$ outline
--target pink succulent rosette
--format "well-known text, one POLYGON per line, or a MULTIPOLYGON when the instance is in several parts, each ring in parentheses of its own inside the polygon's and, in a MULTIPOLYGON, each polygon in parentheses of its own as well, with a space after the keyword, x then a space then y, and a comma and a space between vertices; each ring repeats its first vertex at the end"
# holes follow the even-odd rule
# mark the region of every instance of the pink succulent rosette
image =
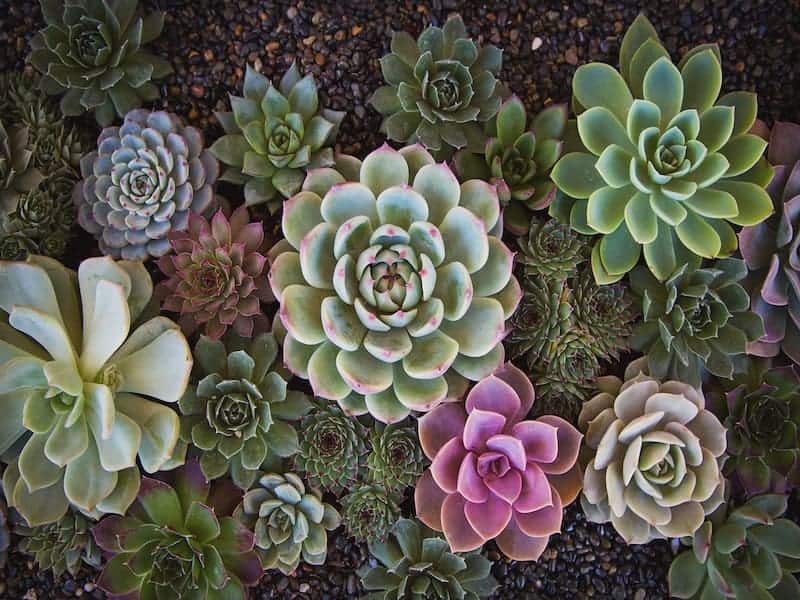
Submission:
POLYGON ((576 462, 582 437, 575 427, 559 417, 549 415, 533 420, 524 420, 535 400, 534 388, 523 372, 508 362, 493 374, 477 383, 468 395, 465 404, 449 403, 438 406, 418 420, 421 446, 433 465, 419 479, 415 493, 416 515, 429 527, 443 532, 453 552, 467 552, 478 548, 492 538, 505 555, 516 560, 537 560, 544 550, 551 534, 560 532, 563 507, 574 501, 581 488, 581 472, 576 462))

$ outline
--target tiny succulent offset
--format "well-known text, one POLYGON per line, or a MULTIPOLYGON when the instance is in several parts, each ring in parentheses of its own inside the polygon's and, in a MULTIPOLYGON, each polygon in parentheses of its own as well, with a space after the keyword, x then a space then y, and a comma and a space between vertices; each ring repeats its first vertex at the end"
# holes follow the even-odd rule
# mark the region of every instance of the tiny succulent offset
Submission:
POLYGON ((394 492, 403 492, 408 486, 413 486, 423 471, 425 464, 424 456, 418 440, 416 428, 412 425, 394 424, 387 426, 377 423, 370 436, 371 448, 367 456, 368 476, 370 481, 383 486, 394 492))
POLYGON ((517 258, 525 276, 540 276, 551 280, 560 281, 576 275, 580 266, 588 259, 587 247, 585 238, 571 229, 567 224, 562 223, 555 219, 539 220, 534 218, 530 221, 527 235, 517 239, 520 252, 517 258))
POLYGON ((14 527, 14 533, 22 537, 19 547, 20 551, 34 555, 38 567, 43 570, 50 569, 56 578, 66 572, 74 577, 83 563, 97 569, 101 564, 101 550, 95 542, 90 529, 91 521, 78 512, 70 511, 58 521, 45 525, 29 527, 22 523, 14 527))
POLYGON ((210 151, 227 167, 221 179, 244 185, 245 202, 248 206, 267 203, 271 212, 276 212, 283 198, 289 198, 300 190, 307 169, 328 167, 334 164, 332 144, 345 113, 319 107, 317 86, 312 75, 301 76, 297 65, 293 62, 276 87, 265 77, 248 66, 245 75, 243 97, 231 96, 232 112, 215 112, 226 134, 214 143, 210 151))
POLYGON ((483 153, 486 136, 482 125, 498 113, 504 88, 497 81, 502 65, 502 51, 490 44, 479 48, 469 37, 461 17, 455 16, 448 19, 442 28, 429 25, 416 40, 406 32, 394 32, 391 42, 391 53, 381 58, 381 69, 386 85, 377 89, 370 100, 373 107, 384 116, 380 129, 392 140, 408 144, 419 143, 440 159, 450 157, 454 151, 462 148, 483 153))
POLYGON ((618 281, 644 257, 646 265, 659 280, 665 280, 684 263, 730 255, 737 247, 737 237, 731 225, 754 226, 768 217, 774 208, 764 188, 772 176, 772 169, 762 155, 767 142, 750 132, 758 113, 755 93, 732 92, 718 98, 722 83, 721 56, 717 45, 701 45, 689 51, 676 68, 650 22, 640 14, 626 33, 620 49, 620 71, 599 62, 578 67, 572 82, 578 134, 585 150, 564 154, 552 171, 553 182, 566 194, 550 210, 581 233, 600 235, 592 250, 592 269, 599 283, 618 281))
POLYGON ((380 485, 363 484, 357 487, 341 499, 343 523, 349 536, 361 542, 378 542, 386 539, 392 527, 401 515, 398 499, 391 491, 380 485))

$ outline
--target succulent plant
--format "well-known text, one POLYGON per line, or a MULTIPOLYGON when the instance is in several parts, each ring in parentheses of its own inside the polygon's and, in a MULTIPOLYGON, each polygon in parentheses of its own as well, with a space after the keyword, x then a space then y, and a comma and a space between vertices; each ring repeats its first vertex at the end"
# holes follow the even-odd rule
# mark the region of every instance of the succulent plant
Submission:
POLYGON ((469 381, 488 374, 502 362, 506 319, 513 313, 519 298, 519 286, 512 274, 512 253, 493 232, 499 225, 499 205, 495 189, 487 183, 473 179, 460 185, 446 164, 437 164, 421 146, 409 146, 398 152, 385 145, 367 156, 360 168, 360 183, 346 183, 329 171, 309 173, 304 190, 285 203, 282 227, 286 238, 270 251, 272 262, 270 277, 273 291, 281 305, 279 316, 285 330, 284 355, 287 366, 295 375, 308 379, 317 397, 338 401, 349 415, 369 413, 385 424, 400 421, 412 411, 426 411, 446 399, 459 398, 469 381))
POLYGON ((365 600, 392 600, 404 598, 415 600, 450 600, 458 598, 465 600, 477 600, 489 597, 499 586, 490 571, 492 563, 478 552, 456 553, 451 551, 446 541, 433 531, 416 521, 408 519, 400 519, 393 528, 391 537, 384 542, 369 544, 370 553, 381 563, 374 567, 365 566, 361 574, 363 587, 370 592, 365 596, 365 600))
POLYGON ((300 478, 293 473, 278 474, 268 473, 259 478, 257 486, 246 493, 241 504, 233 515, 255 533, 255 544, 264 569, 276 568, 287 575, 295 570, 301 559, 306 563, 314 565, 324 565, 327 553, 327 532, 336 529, 340 525, 341 517, 334 507, 322 501, 321 493, 313 489, 307 489, 300 478))
POLYGON ((6 127, 0 119, 0 233, 8 232, 10 215, 17 209, 20 196, 35 189, 45 177, 41 172, 30 164, 33 153, 33 147, 30 141, 28 127, 6 127))
POLYGON ((747 343, 759 339, 764 330, 760 316, 748 310, 750 302, 746 291, 739 282, 746 276, 747 271, 744 261, 736 259, 720 259, 707 268, 693 269, 685 264, 679 268, 664 282, 659 282, 646 267, 637 267, 630 275, 631 289, 642 305, 643 321, 635 326, 631 342, 633 348, 646 354, 648 359, 648 368, 653 377, 677 380, 695 387, 700 387, 703 374, 707 371, 721 378, 731 379, 746 351, 747 343))
POLYGON ((215 112, 226 133, 212 145, 211 152, 227 167, 221 179, 244 185, 245 202, 248 206, 267 203, 271 212, 275 212, 280 206, 281 197, 288 198, 300 190, 307 169, 328 167, 334 164, 332 145, 345 113, 326 109, 320 109, 316 82, 311 74, 302 77, 294 61, 276 88, 267 78, 248 66, 244 80, 244 97, 231 96, 232 112, 215 112))
POLYGON ((215 495, 197 463, 191 460, 176 473, 174 486, 156 479, 143 478, 139 495, 126 516, 111 515, 106 517, 92 530, 97 544, 112 556, 105 565, 97 585, 114 598, 195 598, 199 600, 227 599, 244 600, 247 596, 246 588, 255 584, 262 574, 262 567, 254 546, 254 534, 239 521, 213 502, 215 495))
POLYGON ((318 401, 310 413, 304 417, 299 428, 302 433, 300 440, 300 450, 294 458, 296 469, 305 475, 312 487, 320 487, 338 496, 354 484, 364 469, 366 449, 365 440, 367 435, 363 426, 355 419, 349 418, 337 406, 318 401))
POLYGON ((381 485, 394 492, 401 493, 408 487, 413 486, 423 471, 425 464, 425 460, 418 440, 416 428, 412 425, 407 427, 397 423, 387 426, 376 423, 370 437, 372 446, 367 458, 368 476, 369 481, 381 485))
POLYGON ((116 116, 123 117, 127 112, 159 97, 159 89, 152 81, 165 77, 173 71, 168 62, 141 49, 160 35, 164 24, 164 12, 155 12, 143 17, 137 16, 137 0, 39 0, 46 26, 31 39, 30 63, 42 74, 40 89, 48 95, 61 95, 60 107, 65 116, 77 116, 92 110, 100 126, 109 126, 116 116))
POLYGON ((230 327, 241 337, 250 338, 256 333, 270 329, 261 311, 261 303, 271 301, 272 297, 264 268, 267 260, 262 251, 264 232, 261 222, 250 222, 247 207, 241 206, 228 217, 219 209, 210 221, 199 215, 190 212, 188 228, 183 231, 172 231, 168 237, 175 254, 162 256, 158 261, 158 267, 168 278, 156 287, 156 296, 163 301, 162 309, 180 314, 179 324, 187 335, 199 329, 211 339, 220 339, 230 327))
POLYGON ((70 510, 58 522, 28 528, 24 523, 15 526, 14 533, 22 537, 18 547, 21 552, 32 554, 40 570, 52 570, 54 578, 62 575, 65 571, 74 577, 83 563, 98 570, 101 563, 101 551, 95 542, 90 529, 91 521, 79 513, 70 510))
POLYGON ((489 139, 480 154, 461 149, 454 157, 454 164, 457 172, 462 179, 475 177, 492 182, 498 189, 500 202, 504 209, 503 217, 505 228, 515 234, 523 234, 528 231, 533 211, 541 210, 549 206, 555 196, 556 188, 550 178, 550 171, 562 153, 564 134, 567 122, 567 109, 565 105, 554 105, 546 108, 532 119, 530 129, 526 129, 527 115, 522 101, 514 95, 502 104, 495 118, 488 122, 489 139))
POLYGON ((517 259, 523 267, 525 276, 533 276, 538 275, 545 278, 558 281, 571 277, 577 274, 578 267, 584 263, 588 257, 587 248, 584 238, 570 229, 569 225, 561 223, 555 219, 541 221, 534 218, 530 221, 527 236, 517 239, 520 252, 517 259))
POLYGON ((770 219, 757 225, 743 228, 739 235, 741 253, 750 272, 746 284, 751 293, 753 311, 762 316, 765 328, 764 336, 748 345, 748 353, 764 357, 775 357, 781 350, 796 363, 800 364, 800 292, 797 284, 800 259, 797 254, 800 235, 800 125, 777 121, 771 131, 767 154, 768 161, 774 166, 775 175, 767 187, 776 213, 770 219))
POLYGON ((126 113, 122 126, 104 128, 97 140, 97 149, 81 158, 82 181, 75 186, 74 199, 81 226, 97 238, 102 252, 117 258, 140 260, 162 256, 171 250, 168 234, 187 229, 190 214, 207 214, 213 211, 215 203, 214 187, 219 171, 217 160, 204 148, 203 135, 197 128, 184 125, 178 116, 167 112, 136 109, 126 113))
POLYGON ((537 560, 546 547, 550 535, 561 531, 562 509, 577 497, 581 483, 580 466, 576 464, 581 436, 573 426, 559 417, 548 415, 535 420, 524 420, 534 403, 534 389, 524 373, 510 363, 506 365, 474 386, 467 396, 465 404, 449 403, 441 405, 419 419, 419 435, 423 450, 432 463, 420 479, 415 490, 416 514, 421 521, 436 531, 443 531, 452 552, 467 552, 479 548, 486 541, 494 538, 500 551, 513 560, 537 560))
POLYGON ((311 409, 311 404, 301 392, 287 392, 287 383, 280 374, 273 370, 278 348, 272 334, 262 333, 253 339, 226 343, 201 336, 195 347, 197 385, 190 385, 179 402, 182 414, 181 437, 184 442, 194 444, 201 452, 200 465, 207 479, 216 479, 229 472, 235 484, 245 490, 249 489, 257 477, 261 466, 268 458, 289 457, 299 451, 298 434, 291 421, 297 421, 311 409))
POLYGON ((581 503, 588 520, 600 523, 611 521, 618 533, 630 544, 642 544, 658 538, 689 536, 701 527, 706 517, 723 502, 725 481, 719 464, 726 447, 725 428, 706 407, 702 391, 679 381, 662 382, 647 373, 645 358, 629 363, 623 381, 614 376, 601 377, 597 382, 601 392, 585 403, 578 420, 580 429, 585 432, 585 458, 589 460, 585 468, 581 503))
POLYGON ((5 415, 0 424, 0 454, 19 441, 25 447, 4 473, 3 484, 9 505, 15 507, 32 527, 55 522, 65 515, 70 503, 87 514, 124 513, 137 494, 140 477, 136 458, 148 474, 168 467, 178 440, 179 418, 174 409, 154 400, 175 404, 185 390, 192 365, 191 350, 177 325, 163 316, 150 319, 129 332, 150 300, 153 282, 141 262, 113 261, 110 257, 85 259, 80 265, 77 274, 51 259, 31 254, 26 262, 0 262, 0 401, 5 415))
POLYGON ((465 148, 475 152, 483 152, 486 138, 482 125, 498 113, 501 103, 502 87, 497 81, 502 65, 502 51, 490 44, 479 48, 469 37, 461 17, 455 16, 448 19, 443 28, 428 26, 416 40, 405 32, 393 32, 390 53, 381 59, 381 70, 386 84, 376 90, 369 102, 384 118, 380 128, 390 139, 404 143, 419 143, 442 159, 450 156, 456 149, 465 148))
POLYGON ((714 513, 692 537, 683 541, 693 547, 678 555, 671 564, 668 577, 671 596, 684 599, 709 600, 732 598, 739 600, 787 600, 800 597, 800 586, 793 574, 800 571, 800 527, 789 519, 779 518, 786 510, 788 497, 780 495, 762 495, 753 498, 743 505, 728 512, 726 504, 714 513))
POLYGON ((358 486, 341 499, 343 522, 347 531, 348 535, 360 542, 380 542, 385 540, 394 525, 400 517, 400 509, 396 498, 393 493, 382 486, 376 485, 363 484, 358 486))
POLYGON ((576 110, 578 133, 586 151, 566 153, 551 172, 555 184, 575 201, 554 204, 553 214, 565 217, 568 210, 570 225, 583 234, 601 234, 592 251, 592 268, 598 283, 616 282, 636 265, 643 251, 646 264, 659 281, 669 278, 683 263, 730 255, 738 245, 732 225, 755 225, 769 216, 773 207, 764 189, 773 172, 762 155, 767 142, 748 132, 756 119, 757 101, 754 93, 732 92, 718 98, 722 80, 720 53, 716 45, 701 45, 689 51, 676 68, 650 22, 640 14, 626 33, 620 51, 620 72, 601 62, 580 66, 573 77, 573 103, 576 110))
POLYGON ((616 359, 620 351, 628 347, 636 312, 633 307, 633 300, 628 287, 620 284, 606 285, 598 285, 587 270, 583 270, 572 282, 572 302, 574 319, 589 335, 594 353, 605 360, 616 359))

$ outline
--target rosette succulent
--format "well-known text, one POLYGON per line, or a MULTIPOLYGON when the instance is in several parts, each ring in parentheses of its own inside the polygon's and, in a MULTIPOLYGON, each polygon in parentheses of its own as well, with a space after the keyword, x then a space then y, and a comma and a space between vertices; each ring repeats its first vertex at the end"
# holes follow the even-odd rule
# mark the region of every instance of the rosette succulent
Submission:
POLYGON ((365 441, 367 434, 362 425, 355 419, 349 418, 337 406, 326 403, 317 403, 309 414, 303 418, 301 425, 300 450, 294 458, 296 469, 305 475, 312 487, 320 487, 338 496, 354 484, 364 469, 365 455, 367 451, 365 441))
POLYGON ((163 256, 170 250, 169 232, 186 230, 190 214, 205 214, 213 210, 215 196, 213 187, 218 175, 219 167, 215 158, 205 150, 202 133, 194 127, 184 126, 179 117, 168 112, 137 109, 126 114, 122 126, 105 128, 99 136, 97 149, 80 159, 83 180, 75 187, 74 200, 78 210, 78 219, 82 227, 97 238, 102 252, 117 258, 137 260, 163 256))
POLYGON ((508 362, 503 367, 474 386, 463 404, 446 402, 419 419, 419 434, 423 451, 433 463, 420 479, 415 490, 416 514, 421 521, 436 531, 443 531, 452 552, 466 552, 474 550, 494 538, 500 551, 513 560, 537 560, 547 545, 550 535, 561 531, 562 509, 576 499, 581 483, 580 467, 576 464, 581 436, 573 426, 559 417, 548 415, 535 420, 524 420, 534 403, 534 389, 524 373, 508 362))
POLYGON ((525 234, 528 230, 533 211, 544 209, 549 206, 555 196, 556 188, 550 178, 550 171, 560 157, 563 146, 563 138, 567 122, 567 110, 565 105, 554 105, 544 109, 531 122, 530 129, 526 129, 527 115, 522 101, 516 95, 504 102, 496 116, 488 123, 489 137, 482 155, 465 150, 459 151, 454 158, 454 164, 461 179, 476 177, 490 182, 497 186, 501 204, 505 209, 503 215, 505 228, 516 234, 525 234))
POLYGON ((22 537, 18 547, 21 552, 32 554, 40 570, 51 570, 55 578, 66 572, 74 577, 83 563, 97 569, 101 565, 101 551, 95 542, 90 529, 91 521, 79 513, 70 511, 57 522, 51 524, 29 527, 22 523, 14 527, 14 533, 22 537))
POLYGON ((207 479, 215 479, 229 472, 236 485, 245 490, 252 485, 262 464, 269 458, 288 457, 299 451, 298 433, 291 422, 299 419, 311 409, 311 404, 301 392, 287 392, 287 383, 280 374, 273 370, 279 347, 271 334, 264 333, 235 345, 231 339, 227 344, 202 335, 195 347, 197 385, 190 385, 178 404, 182 413, 181 438, 201 450, 200 465, 207 479))
POLYGON ((155 400, 175 404, 185 391, 192 365, 191 351, 178 326, 165 317, 154 317, 130 331, 151 299, 152 278, 140 262, 114 261, 110 257, 84 259, 76 273, 49 258, 31 255, 26 262, 1 262, 0 269, 0 402, 5 417, 0 421, 0 454, 17 442, 24 443, 20 454, 6 470, 2 480, 9 504, 19 511, 31 527, 56 522, 65 515, 70 504, 88 514, 124 513, 137 494, 140 477, 136 458, 148 474, 169 467, 179 437, 179 419, 174 409, 155 400))
POLYGON ((257 485, 245 494, 242 503, 234 514, 247 528, 255 531, 255 544, 264 569, 278 569, 286 575, 291 574, 297 567, 301 559, 310 565, 323 565, 327 554, 327 532, 336 529, 341 521, 341 517, 334 507, 322 501, 321 493, 313 489, 307 489, 300 478, 293 473, 278 474, 268 473, 259 478, 257 485))
POLYGON ((155 12, 143 17, 137 16, 138 0, 39 0, 46 26, 31 39, 30 63, 42 74, 40 89, 48 95, 61 95, 61 110, 65 116, 77 116, 92 110, 100 126, 109 126, 116 116, 123 117, 127 112, 159 97, 158 87, 151 81, 166 77, 173 70, 167 61, 141 49, 160 35, 164 24, 164 12, 155 12))
POLYGON ((29 129, 25 127, 6 127, 0 119, 0 234, 8 233, 10 216, 17 208, 20 196, 35 189, 44 178, 43 174, 31 164, 34 149, 29 137, 29 129))
POLYGON ((337 183, 331 172, 310 172, 305 189, 285 203, 282 226, 285 237, 271 252, 270 284, 281 305, 279 316, 285 330, 284 356, 288 369, 309 381, 317 397, 338 401, 351 414, 369 413, 385 424, 400 421, 412 411, 426 411, 446 399, 459 398, 469 381, 488 374, 502 362, 506 319, 512 314, 519 300, 519 286, 512 274, 512 254, 495 233, 500 214, 496 190, 486 182, 472 180, 460 184, 445 163, 436 164, 430 154, 419 146, 409 146, 398 152, 385 145, 362 161, 359 183, 337 183))
POLYGON ((502 51, 490 44, 479 48, 469 37, 461 17, 455 16, 448 19, 443 28, 431 26, 425 29, 416 41, 406 32, 394 32, 391 41, 391 52, 381 59, 381 70, 386 84, 376 90, 369 102, 384 118, 380 128, 390 139, 404 143, 420 143, 440 158, 448 158, 456 149, 465 148, 475 152, 483 152, 486 138, 482 125, 498 113, 501 103, 502 86, 497 81, 502 65, 502 51))
POLYGON ((527 236, 517 239, 520 252, 516 260, 523 266, 525 276, 537 275, 551 280, 560 281, 577 274, 578 267, 584 263, 588 256, 586 243, 582 236, 571 230, 570 225, 563 224, 555 219, 541 221, 536 219, 531 219, 527 236))
POLYGON ((728 512, 725 505, 714 513, 693 536, 683 541, 693 547, 678 555, 671 564, 668 576, 671 597, 699 600, 733 598, 740 600, 788 600, 800 597, 800 587, 793 573, 800 571, 800 526, 786 518, 779 518, 787 509, 787 497, 780 495, 762 495, 753 498, 743 505, 728 512))
POLYGON ((768 220, 757 225, 743 228, 739 235, 741 252, 750 272, 746 283, 752 298, 752 310, 762 316, 765 328, 764 335, 748 345, 748 353, 772 358, 782 351, 800 365, 800 285, 798 279, 800 268, 800 176, 800 125, 777 121, 770 134, 767 157, 774 167, 775 175, 767 187, 776 214, 768 220))
POLYGON ((757 101, 754 93, 732 92, 718 98, 722 81, 720 53, 717 45, 701 45, 689 51, 676 68, 649 21, 640 14, 625 35, 620 52, 620 71, 599 62, 578 67, 572 82, 578 132, 586 151, 567 153, 555 166, 551 176, 558 187, 575 201, 564 206, 553 205, 555 214, 567 216, 574 229, 587 234, 601 234, 592 251, 592 268, 599 283, 616 282, 635 266, 643 252, 648 269, 662 282, 684 263, 730 255, 738 245, 732 225, 755 225, 769 216, 773 207, 764 189, 773 172, 762 155, 767 142, 748 132, 756 119, 757 101))
POLYGON ((231 96, 232 112, 215 112, 226 134, 212 145, 211 152, 227 167, 221 179, 244 185, 245 200, 247 206, 268 203, 271 212, 278 210, 281 197, 288 198, 300 190, 307 169, 328 167, 334 164, 332 145, 345 113, 324 108, 320 109, 317 87, 312 74, 302 77, 294 61, 276 87, 265 77, 248 66, 244 80, 244 97, 231 96))
POLYGON ((369 544, 370 553, 381 563, 371 569, 366 565, 361 573, 363 587, 370 592, 365 596, 365 600, 392 600, 404 598, 415 600, 450 600, 458 598, 465 600, 477 600, 488 597, 499 587, 490 571, 492 563, 478 552, 456 553, 451 551, 446 541, 427 527, 413 520, 401 519, 393 527, 391 537, 384 542, 369 544))
POLYGON ((644 359, 637 359, 626 368, 624 382, 615 376, 602 377, 598 383, 601 392, 584 404, 578 421, 580 429, 585 432, 585 451, 588 461, 585 470, 581 503, 588 520, 601 523, 610 521, 619 534, 630 544, 642 544, 657 538, 691 536, 703 523, 706 517, 723 502, 725 482, 719 461, 726 449, 725 428, 711 412, 705 409, 705 399, 699 389, 677 381, 662 382, 646 373, 644 359))
POLYGON ((196 462, 190 461, 175 474, 174 486, 156 479, 143 478, 139 495, 125 516, 106 516, 93 530, 96 543, 112 557, 105 564, 97 585, 114 599, 166 599, 189 598, 200 600, 230 599, 243 600, 247 599, 247 587, 254 585, 262 575, 262 566, 254 547, 254 534, 220 504, 213 502, 217 497, 196 462))
POLYGON ((425 465, 425 459, 418 441, 417 432, 414 426, 404 426, 400 424, 394 424, 387 426, 376 424, 371 434, 371 450, 367 457, 368 479, 373 483, 384 486, 391 491, 400 493, 414 484, 422 473, 425 465))
POLYGON ((271 301, 272 297, 264 268, 267 260, 262 251, 264 232, 261 222, 250 222, 247 207, 241 206, 228 217, 219 209, 210 221, 199 215, 190 212, 188 230, 170 232, 169 238, 174 254, 162 256, 158 261, 158 267, 168 277, 156 288, 156 296, 163 301, 162 309, 180 314, 179 324, 187 335, 199 329, 211 339, 220 339, 230 327, 238 335, 248 338, 259 332, 268 330, 269 326, 261 310, 261 303, 271 301))
POLYGON ((382 486, 364 484, 356 488, 341 499, 343 515, 343 521, 348 534, 360 542, 379 542, 386 539, 390 531, 400 516, 400 509, 396 498, 391 491, 382 486))
POLYGON ((747 270, 743 261, 736 259, 720 259, 707 268, 693 269, 684 264, 662 283, 643 267, 636 268, 630 275, 631 289, 642 305, 643 321, 637 324, 631 340, 632 348, 647 354, 649 372, 655 377, 673 379, 698 388, 705 370, 721 378, 731 379, 737 365, 745 355, 747 343, 757 339, 763 334, 764 328, 760 316, 748 310, 750 302, 747 292, 739 282, 746 276, 747 270))

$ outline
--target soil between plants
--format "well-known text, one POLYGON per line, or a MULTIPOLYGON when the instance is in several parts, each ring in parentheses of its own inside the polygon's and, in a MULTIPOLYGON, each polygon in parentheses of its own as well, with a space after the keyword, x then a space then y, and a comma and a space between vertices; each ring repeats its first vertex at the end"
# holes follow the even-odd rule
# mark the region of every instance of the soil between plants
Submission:
MULTIPOLYGON (((450 13, 459 12, 475 41, 494 44, 505 50, 502 78, 532 113, 551 103, 569 102, 571 77, 578 65, 594 60, 615 64, 623 32, 641 9, 651 19, 673 57, 679 57, 697 43, 718 42, 723 56, 723 91, 750 90, 759 94, 759 116, 770 124, 776 120, 800 121, 800 0, 754 0, 604 1, 500 0, 492 2, 443 0, 412 2, 408 0, 268 1, 246 0, 142 0, 143 8, 167 10, 165 33, 149 49, 173 62, 175 73, 163 83, 161 106, 178 114, 205 131, 209 143, 222 132, 212 112, 227 109, 227 93, 240 93, 245 66, 249 63, 269 77, 278 79, 293 60, 317 78, 324 106, 348 111, 337 141, 337 150, 362 157, 383 142, 379 115, 366 103, 373 90, 382 84, 379 59, 388 51, 391 31, 404 30, 416 36, 428 24, 441 25, 450 13)), ((674 552, 665 540, 642 546, 627 546, 610 526, 587 523, 577 504, 565 510, 563 532, 553 537, 543 557, 536 563, 505 562, 490 543, 489 552, 500 587, 493 598, 533 600, 663 600, 667 598, 666 572, 674 552)), ((324 567, 301 566, 291 577, 270 570, 251 594, 252 599, 329 599, 356 598, 362 591, 356 571, 369 557, 366 546, 354 543, 340 530, 330 536, 328 559, 324 567)), ((12 600, 57 600, 76 597, 105 598, 92 582, 94 573, 83 567, 76 577, 55 578, 37 570, 29 557, 11 550, 5 567, 0 570, 0 598, 12 600)), ((0 71, 24 69, 29 38, 44 24, 36 0, 0 0, 0 71)), ((98 252, 93 239, 82 231, 71 247, 66 263, 71 266, 98 252)), ((241 201, 241 191, 226 186, 220 191, 236 205, 241 201)), ((797 522, 800 509, 796 494, 789 510, 797 522)), ((274 232, 278 220, 266 218, 265 229, 274 232)), ((91 132, 97 130, 91 118, 84 120, 91 132)))

